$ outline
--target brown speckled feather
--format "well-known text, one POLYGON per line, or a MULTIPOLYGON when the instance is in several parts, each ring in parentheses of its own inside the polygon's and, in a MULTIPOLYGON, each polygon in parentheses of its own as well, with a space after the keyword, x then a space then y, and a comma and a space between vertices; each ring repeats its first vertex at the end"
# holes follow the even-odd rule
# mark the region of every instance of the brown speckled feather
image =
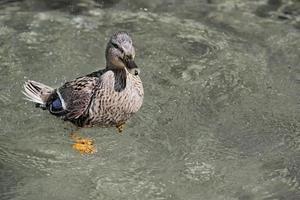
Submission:
POLYGON ((95 88, 99 81, 99 78, 95 77, 90 77, 84 76, 86 77, 81 77, 74 80, 66 83, 61 87, 57 89, 57 93, 60 95, 63 100, 65 105, 65 109, 67 112, 65 116, 65 119, 69 120, 73 120, 78 118, 84 114, 88 107, 95 90, 95 88))
POLYGON ((138 111, 141 106, 143 101, 143 97, 144 93, 142 83, 139 77, 131 74, 126 70, 126 86, 123 90, 119 92, 115 90, 115 73, 112 71, 108 71, 101 76, 101 80, 95 92, 93 100, 91 102, 88 113, 90 114, 86 122, 86 126, 91 126, 95 125, 106 126, 115 125, 127 121, 132 115, 138 111))

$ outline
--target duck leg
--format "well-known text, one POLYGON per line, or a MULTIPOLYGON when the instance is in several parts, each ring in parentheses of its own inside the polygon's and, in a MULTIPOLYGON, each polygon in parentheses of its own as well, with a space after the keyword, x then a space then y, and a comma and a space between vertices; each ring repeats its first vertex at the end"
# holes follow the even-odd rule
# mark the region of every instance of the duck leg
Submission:
POLYGON ((125 122, 122 122, 118 124, 117 123, 116 127, 118 131, 118 133, 122 133, 122 131, 123 131, 125 126, 125 122))
POLYGON ((96 147, 94 145, 94 141, 90 138, 83 138, 79 136, 74 132, 73 131, 70 135, 71 138, 73 139, 74 143, 72 146, 73 148, 74 149, 78 151, 82 154, 92 154, 96 152, 96 147))

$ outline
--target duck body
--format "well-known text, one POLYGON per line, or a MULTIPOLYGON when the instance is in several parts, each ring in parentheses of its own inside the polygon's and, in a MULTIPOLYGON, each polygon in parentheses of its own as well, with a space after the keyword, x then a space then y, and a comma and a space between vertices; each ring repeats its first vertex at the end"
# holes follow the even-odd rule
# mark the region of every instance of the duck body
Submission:
POLYGON ((102 70, 65 83, 64 85, 59 88, 55 89, 48 87, 37 87, 42 84, 34 81, 28 81, 25 83, 25 87, 37 94, 43 93, 48 95, 43 97, 46 97, 45 103, 37 103, 37 106, 49 110, 50 113, 63 119, 71 122, 80 127, 105 126, 103 127, 114 126, 125 123, 131 116, 139 110, 142 104, 144 95, 143 86, 140 77, 137 75, 133 75, 126 70, 126 86, 118 91, 117 85, 122 85, 117 81, 123 81, 116 78, 119 74, 125 72, 115 72, 111 70, 102 70))
POLYGON ((101 80, 98 87, 96 88, 94 97, 92 101, 88 110, 88 118, 85 122, 86 125, 91 125, 112 126, 122 124, 126 122, 131 116, 139 110, 142 104, 143 100, 144 93, 142 83, 138 75, 133 75, 126 71, 126 87, 120 91, 116 91, 115 84, 117 84, 115 76, 117 75, 112 71, 108 71, 101 76, 101 80))
POLYGON ((49 111, 50 113, 74 124, 80 127, 105 126, 118 126, 123 124, 135 113, 139 110, 142 105, 144 94, 142 82, 138 74, 137 67, 134 62, 126 57, 128 53, 125 55, 127 49, 129 53, 135 53, 127 43, 132 44, 131 38, 124 32, 120 32, 113 35, 107 46, 106 55, 108 63, 106 68, 67 82, 60 87, 55 89, 38 82, 29 80, 24 83, 24 93, 29 101, 35 102, 37 106, 49 111), (121 55, 124 57, 124 59, 120 59, 121 55))

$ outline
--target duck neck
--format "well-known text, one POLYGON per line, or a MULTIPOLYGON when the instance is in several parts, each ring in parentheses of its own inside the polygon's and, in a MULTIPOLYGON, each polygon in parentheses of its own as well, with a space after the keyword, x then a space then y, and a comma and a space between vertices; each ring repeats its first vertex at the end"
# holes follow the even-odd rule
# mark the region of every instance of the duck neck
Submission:
POLYGON ((119 92, 123 91, 126 87, 127 76, 126 69, 124 68, 122 69, 112 69, 112 70, 114 73, 115 80, 114 87, 115 91, 119 92))

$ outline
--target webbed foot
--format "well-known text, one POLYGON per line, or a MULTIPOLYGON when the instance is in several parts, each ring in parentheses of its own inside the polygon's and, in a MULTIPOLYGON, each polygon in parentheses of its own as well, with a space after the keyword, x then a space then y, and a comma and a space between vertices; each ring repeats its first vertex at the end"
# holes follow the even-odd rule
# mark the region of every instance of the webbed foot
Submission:
POLYGON ((74 140, 75 143, 72 146, 74 149, 78 151, 82 154, 92 154, 96 152, 96 148, 92 139, 88 138, 84 138, 80 137, 74 133, 71 133, 70 137, 74 140))

